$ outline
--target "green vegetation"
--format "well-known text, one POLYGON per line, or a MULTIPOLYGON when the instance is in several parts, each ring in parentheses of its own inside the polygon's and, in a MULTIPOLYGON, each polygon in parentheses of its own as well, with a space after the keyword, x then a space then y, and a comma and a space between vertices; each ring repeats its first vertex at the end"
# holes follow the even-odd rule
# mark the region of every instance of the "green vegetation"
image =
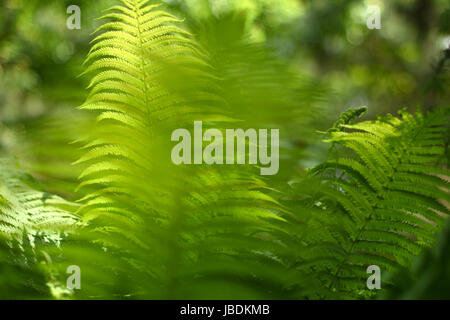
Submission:
POLYGON ((446 1, 395 1, 383 7, 382 30, 368 30, 364 23, 365 1, 355 1, 255 1, 79 1, 82 13, 82 30, 66 30, 66 2, 6 1, 0 12, 0 114, 0 299, 315 299, 450 298, 448 277, 449 119, 447 67, 450 49, 443 50, 438 43, 449 33, 446 1), (262 176, 256 165, 174 165, 171 159, 173 129, 191 128, 195 120, 202 120, 204 128, 275 128, 280 130, 280 171, 274 176, 262 176), (378 265, 382 273, 382 290, 369 290, 366 285, 369 265, 378 265), (81 289, 66 287, 67 270, 72 264, 81 267, 81 289), (417 18, 417 25, 401 21, 402 17, 417 18), (417 110, 398 108, 400 104, 419 106, 417 110), (428 58, 437 60, 430 67, 428 58))

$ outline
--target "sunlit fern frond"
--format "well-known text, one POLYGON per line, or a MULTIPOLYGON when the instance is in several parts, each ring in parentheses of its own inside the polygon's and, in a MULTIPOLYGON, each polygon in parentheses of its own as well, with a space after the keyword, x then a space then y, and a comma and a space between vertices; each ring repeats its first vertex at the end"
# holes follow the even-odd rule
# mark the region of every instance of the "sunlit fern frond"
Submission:
POLYGON ((59 232, 72 227, 76 221, 76 216, 70 211, 74 211, 75 206, 61 198, 47 193, 38 191, 32 187, 36 184, 31 177, 19 172, 9 161, 3 160, 0 163, 0 217, 1 221, 0 228, 0 232, 5 238, 20 244, 25 233, 28 235, 33 246, 34 238, 41 237, 45 241, 58 243, 60 237, 59 232))
POLYGON ((254 252, 255 232, 270 228, 268 219, 278 219, 279 204, 261 191, 269 187, 254 174, 258 169, 248 166, 219 168, 205 165, 186 167, 174 165, 170 157, 171 131, 178 128, 192 129, 193 120, 202 120, 205 127, 221 128, 235 119, 230 118, 221 95, 222 90, 204 52, 185 30, 177 26, 178 19, 146 1, 122 1, 124 5, 114 7, 103 18, 109 20, 101 27, 86 61, 86 74, 93 74, 88 98, 81 109, 98 111, 98 120, 90 138, 84 148, 86 152, 77 162, 88 166, 81 175, 80 189, 88 187, 95 189, 80 200, 82 206, 79 212, 89 225, 81 234, 102 248, 96 261, 86 260, 79 254, 78 243, 68 243, 64 261, 80 266, 90 280, 81 294, 96 296, 114 296, 115 288, 121 288, 119 296, 141 298, 220 297, 232 297, 237 291, 246 298, 261 294, 256 288, 255 268, 250 266, 254 252), (94 281, 99 268, 106 269, 102 275, 110 275, 110 280, 94 281), (229 278, 228 290, 223 289, 223 279, 229 278), (243 251, 250 257, 245 259, 237 255, 243 251), (115 263, 102 263, 114 259, 115 263), (100 289, 109 286, 111 291, 100 289), (248 279, 248 286, 243 280, 248 279))
POLYGON ((59 197, 35 190, 37 183, 29 176, 20 172, 10 161, 3 159, 0 162, 0 269, 1 273, 0 290, 2 294, 8 294, 7 298, 17 298, 50 296, 47 284, 47 276, 44 266, 38 262, 46 262, 44 251, 51 247, 58 247, 65 236, 75 228, 78 219, 74 212, 77 206, 59 197))
POLYGON ((333 143, 339 155, 311 169, 311 179, 316 181, 316 188, 312 182, 305 184, 305 180, 297 185, 297 219, 294 223, 301 231, 290 240, 302 248, 296 267, 301 275, 308 274, 316 280, 315 287, 324 289, 317 291, 317 297, 366 297, 372 295, 366 287, 366 268, 370 265, 378 265, 384 273, 409 264, 412 257, 419 254, 423 248, 432 246, 436 232, 448 217, 449 211, 443 201, 449 201, 449 172, 444 165, 446 152, 445 138, 447 134, 448 108, 424 116, 418 112, 415 116, 402 111, 400 119, 390 115, 374 121, 367 121, 354 124, 341 124, 334 130, 329 131, 330 137, 327 141, 333 143))

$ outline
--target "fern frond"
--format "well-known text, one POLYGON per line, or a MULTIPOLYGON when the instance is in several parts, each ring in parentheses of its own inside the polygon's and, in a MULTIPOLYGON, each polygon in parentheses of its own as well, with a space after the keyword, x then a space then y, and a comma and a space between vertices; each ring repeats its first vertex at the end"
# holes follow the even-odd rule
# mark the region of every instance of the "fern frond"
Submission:
POLYGON ((60 238, 59 234, 61 230, 72 228, 77 219, 73 213, 75 206, 71 203, 57 196, 51 195, 47 193, 34 190, 28 185, 34 183, 32 178, 20 173, 6 160, 0 160, 0 197, 2 201, 0 204, 0 232, 4 238, 14 241, 21 244, 24 233, 28 235, 33 247, 34 237, 45 237, 48 242, 57 242, 60 238))
MULTIPOLYGON (((109 21, 101 26, 86 60, 86 74, 93 74, 89 86, 90 92, 85 102, 80 108, 97 112, 97 124, 84 148, 85 154, 74 163, 86 166, 80 177, 79 189, 92 188, 91 192, 82 198, 79 213, 88 226, 79 232, 79 237, 89 241, 83 245, 94 252, 102 246, 107 252, 99 252, 98 261, 115 261, 104 265, 111 265, 113 275, 105 286, 122 286, 121 295, 129 294, 141 298, 167 298, 192 297, 213 290, 224 297, 232 292, 223 292, 214 279, 221 275, 233 279, 228 286, 244 287, 240 280, 247 279, 249 286, 256 286, 259 279, 255 274, 252 260, 257 250, 264 251, 256 239, 259 233, 272 228, 268 220, 283 220, 278 213, 283 210, 280 204, 263 191, 269 187, 254 175, 256 168, 248 167, 220 169, 206 166, 189 168, 172 165, 168 144, 172 130, 182 127, 191 128, 194 120, 202 120, 204 126, 219 127, 234 120, 226 109, 222 86, 212 68, 207 54, 187 31, 176 25, 180 20, 145 1, 123 1, 125 6, 116 6, 102 18, 109 21)), ((79 265, 93 280, 99 268, 105 268, 84 260, 71 263, 79 265)), ((104 290, 93 281, 83 291, 89 295, 109 295, 114 290, 104 290)), ((77 259, 79 243, 65 243, 65 260, 77 259)), ((270 271, 264 274, 271 279, 270 271)), ((245 287, 253 293, 254 288, 245 287)))
POLYGON ((448 109, 443 109, 424 116, 420 112, 414 116, 401 110, 401 119, 391 116, 354 124, 342 123, 338 128, 328 131, 330 138, 326 141, 344 147, 341 152, 346 152, 346 156, 325 162, 311 169, 311 174, 321 181, 313 198, 324 209, 323 213, 318 212, 322 217, 311 215, 302 231, 303 246, 314 247, 326 245, 324 250, 305 251, 300 259, 304 260, 321 261, 301 271, 304 273, 325 274, 318 279, 328 290, 321 293, 323 297, 358 296, 358 292, 366 296, 365 280, 368 276, 365 272, 366 266, 374 264, 379 265, 383 272, 391 271, 408 265, 413 257, 421 252, 422 248, 431 246, 436 232, 448 218, 450 211, 443 201, 449 201, 449 172, 443 164, 445 153, 445 126, 448 122, 448 109), (336 258, 332 262, 328 262, 330 257, 336 258), (318 224, 318 229, 310 228, 318 224))
POLYGON ((74 212, 77 206, 59 197, 43 192, 36 191, 34 188, 36 184, 30 176, 20 173, 9 160, 0 159, 0 247, 1 279, 7 279, 7 281, 0 281, 0 291, 12 296, 29 297, 50 297, 48 273, 38 262, 46 262, 42 255, 44 250, 54 247, 58 247, 67 233, 73 231, 77 225, 78 219, 74 212))

